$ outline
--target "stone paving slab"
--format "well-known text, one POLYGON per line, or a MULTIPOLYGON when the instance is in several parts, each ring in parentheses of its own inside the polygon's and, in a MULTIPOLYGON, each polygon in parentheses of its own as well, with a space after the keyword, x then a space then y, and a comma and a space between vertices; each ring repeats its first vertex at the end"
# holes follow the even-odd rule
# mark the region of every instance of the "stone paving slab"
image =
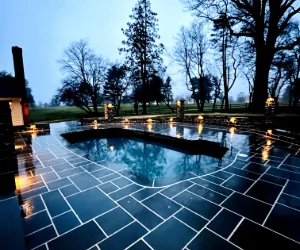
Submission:
MULTIPOLYGON (((237 131, 233 134, 226 128, 211 126, 212 130, 221 133, 226 130, 227 143, 240 152, 229 165, 202 175, 193 174, 191 178, 165 186, 157 187, 144 186, 134 181, 123 171, 118 172, 98 163, 90 162, 80 150, 74 148, 60 137, 60 133, 80 129, 67 124, 61 126, 55 125, 51 127, 51 134, 34 137, 31 143, 32 153, 16 156, 20 172, 17 176, 17 194, 25 209, 26 217, 22 219, 24 228, 26 245, 27 249, 197 249, 259 249, 281 244, 286 249, 300 249, 299 231, 300 205, 299 152, 300 146, 286 142, 277 147, 278 136, 265 138, 265 132, 250 130, 237 131), (259 162, 260 157, 264 162, 259 162)), ((16 197, 0 195, 0 203, 16 197)), ((210 133, 208 129, 203 135, 210 139, 210 133)))

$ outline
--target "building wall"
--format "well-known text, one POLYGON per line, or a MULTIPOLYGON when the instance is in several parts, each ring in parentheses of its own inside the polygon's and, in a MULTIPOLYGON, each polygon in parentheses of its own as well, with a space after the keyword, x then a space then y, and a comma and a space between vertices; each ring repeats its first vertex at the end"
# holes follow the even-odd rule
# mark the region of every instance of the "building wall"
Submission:
POLYGON ((24 124, 23 118, 22 107, 20 101, 22 100, 18 99, 13 99, 10 105, 12 114, 12 120, 13 126, 23 126, 24 124))
POLYGON ((9 102, 11 111, 12 122, 13 126, 23 126, 24 124, 23 115, 22 106, 20 102, 21 102, 21 99, 19 98, 0 98, 0 101, 4 101, 9 102))

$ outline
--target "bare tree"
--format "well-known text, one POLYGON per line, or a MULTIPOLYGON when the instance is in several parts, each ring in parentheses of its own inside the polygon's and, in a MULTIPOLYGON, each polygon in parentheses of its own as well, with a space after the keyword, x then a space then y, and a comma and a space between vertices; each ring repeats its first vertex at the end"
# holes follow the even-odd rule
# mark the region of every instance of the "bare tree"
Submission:
POLYGON ((107 62, 102 57, 95 54, 86 40, 81 40, 76 42, 72 42, 64 51, 61 59, 58 61, 65 76, 62 87, 60 90, 62 95, 64 95, 64 100, 72 101, 77 106, 83 108, 87 112, 92 112, 88 105, 91 102, 95 113, 98 113, 98 105, 102 100, 102 89, 105 82, 105 78, 107 69, 107 62))
POLYGON ((193 22, 190 28, 182 27, 179 33, 176 38, 176 44, 173 51, 173 58, 182 69, 182 72, 186 73, 187 78, 186 85, 188 90, 191 91, 195 99, 197 105, 198 111, 202 112, 204 108, 205 98, 205 89, 204 84, 205 76, 204 57, 209 47, 205 37, 203 24, 199 22, 193 22), (200 94, 200 98, 197 98, 198 94, 197 89, 199 89, 200 94), (198 82, 193 79, 197 78, 198 82), (199 87, 196 85, 199 84, 199 87))
POLYGON ((255 55, 255 77, 253 103, 256 110, 261 111, 264 109, 264 104, 268 94, 268 86, 269 74, 274 56, 280 51, 291 50, 300 42, 300 37, 293 33, 289 32, 289 28, 294 19, 300 12, 300 4, 299 0, 214 0, 182 0, 187 8, 198 16, 214 22, 217 21, 222 21, 230 31, 230 35, 242 38, 249 49, 254 49, 255 55), (289 36, 288 40, 285 35, 289 36))
POLYGON ((219 100, 221 93, 221 89, 222 77, 218 78, 217 76, 210 76, 211 79, 210 80, 212 84, 212 95, 214 99, 213 104, 213 111, 215 111, 215 108, 216 104, 218 98, 219 100))
POLYGON ((269 87, 269 92, 270 96, 276 100, 278 100, 282 89, 288 82, 289 79, 286 77, 287 61, 287 54, 283 52, 280 52, 275 58, 272 65, 270 73, 269 87))

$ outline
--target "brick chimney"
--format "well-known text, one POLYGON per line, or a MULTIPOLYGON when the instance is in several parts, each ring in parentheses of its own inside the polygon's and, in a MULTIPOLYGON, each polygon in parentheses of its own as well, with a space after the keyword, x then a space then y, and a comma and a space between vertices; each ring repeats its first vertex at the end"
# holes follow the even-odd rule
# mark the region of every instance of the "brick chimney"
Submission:
POLYGON ((19 88, 18 90, 21 96, 21 102, 23 114, 24 125, 29 125, 30 123, 29 111, 27 93, 26 89, 25 76, 24 69, 22 52, 22 48, 20 48, 16 46, 14 46, 13 48, 12 46, 12 50, 14 65, 15 77, 18 83, 19 88))

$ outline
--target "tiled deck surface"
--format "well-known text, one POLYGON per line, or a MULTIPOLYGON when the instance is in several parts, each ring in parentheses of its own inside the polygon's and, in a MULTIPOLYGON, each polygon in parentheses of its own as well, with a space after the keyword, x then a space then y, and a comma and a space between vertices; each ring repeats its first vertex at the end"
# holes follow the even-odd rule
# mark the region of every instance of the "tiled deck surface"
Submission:
MULTIPOLYGON (((26 218, 22 219, 27 247, 29 249, 70 249, 74 250, 79 249, 191 249, 271 249, 300 249, 300 156, 297 156, 300 146, 288 138, 281 138, 284 142, 273 136, 266 139, 263 133, 245 130, 240 134, 229 135, 228 128, 212 128, 225 133, 227 146, 232 147, 235 153, 229 166, 223 166, 204 176, 193 173, 192 178, 164 187, 155 188, 138 185, 125 175, 118 173, 123 170, 110 170, 99 163, 94 163, 81 156, 82 152, 71 147, 61 137, 59 133, 83 129, 71 125, 64 128, 54 124, 51 128, 51 135, 36 136, 32 141, 32 153, 17 155, 19 172, 17 184, 19 199, 23 201, 26 212, 26 218)), ((204 139, 220 140, 220 134, 214 134, 204 129, 202 133, 204 139)), ((0 202, 11 198, 13 194, 0 195, 0 202)), ((193 135, 183 133, 184 137, 193 138, 193 135)))

